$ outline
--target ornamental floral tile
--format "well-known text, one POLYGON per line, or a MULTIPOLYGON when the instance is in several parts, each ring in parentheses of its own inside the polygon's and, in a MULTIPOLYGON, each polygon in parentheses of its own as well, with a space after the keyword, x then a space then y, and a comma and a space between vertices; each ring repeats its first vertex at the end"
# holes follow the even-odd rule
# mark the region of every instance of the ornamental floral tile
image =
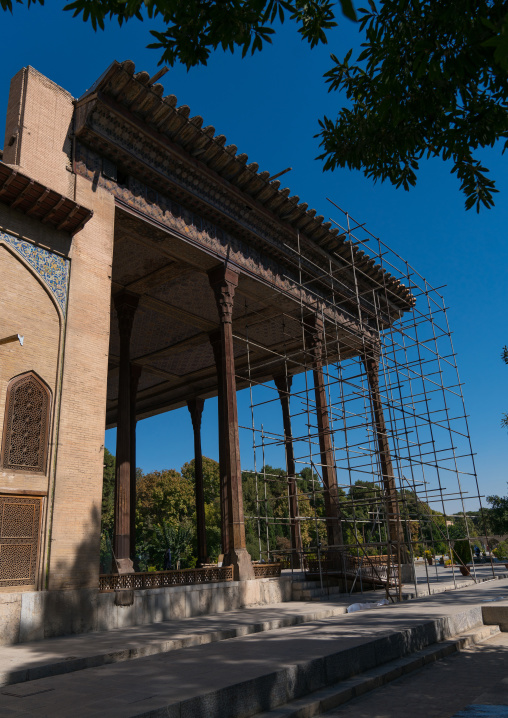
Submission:
POLYGON ((0 240, 12 247, 26 260, 42 279, 52 292, 65 316, 66 310, 69 273, 69 261, 47 250, 8 234, 0 231, 0 240))

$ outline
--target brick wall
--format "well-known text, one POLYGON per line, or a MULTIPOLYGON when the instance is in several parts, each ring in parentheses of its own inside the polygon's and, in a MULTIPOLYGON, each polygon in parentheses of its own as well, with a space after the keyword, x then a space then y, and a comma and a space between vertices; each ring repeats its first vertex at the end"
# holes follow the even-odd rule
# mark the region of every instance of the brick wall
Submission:
MULTIPOLYGON (((47 587, 51 589, 77 588, 98 585, 100 527, 110 310, 111 275, 114 223, 114 200, 107 192, 83 178, 77 178, 70 171, 70 131, 73 111, 72 96, 29 66, 21 71, 12 79, 8 110, 4 162, 18 165, 30 176, 94 211, 94 216, 72 240, 69 252, 71 263, 67 315, 61 377, 61 394, 59 420, 54 433, 56 443, 54 481, 49 487, 53 502, 49 507, 48 526, 49 546, 43 562, 49 567, 47 587)), ((34 235, 33 220, 27 218, 25 223, 12 213, 10 218, 29 239, 34 235)), ((62 235, 56 232, 44 240, 47 246, 62 249, 62 235)), ((19 298, 25 294, 26 284, 22 281, 13 290, 19 298)), ((48 361, 55 351, 51 349, 43 352, 48 361)))
POLYGON ((62 386, 62 397, 55 485, 49 580, 49 588, 75 588, 97 585, 99 566, 100 512, 101 506, 110 315, 110 286, 114 223, 114 201, 112 196, 99 188, 94 192, 90 181, 77 177, 77 201, 94 210, 94 216, 73 239, 71 251, 71 274, 62 386))
POLYGON ((19 71, 11 81, 7 114, 3 162, 18 166, 28 175, 62 194, 72 197, 74 184, 71 172, 71 140, 73 107, 71 94, 29 66, 19 71))

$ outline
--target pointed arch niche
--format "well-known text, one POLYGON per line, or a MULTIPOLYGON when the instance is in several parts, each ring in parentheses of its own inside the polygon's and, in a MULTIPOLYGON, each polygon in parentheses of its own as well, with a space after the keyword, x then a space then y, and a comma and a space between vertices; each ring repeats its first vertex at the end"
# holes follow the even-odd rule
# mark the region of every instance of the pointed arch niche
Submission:
POLYGON ((14 489, 48 489, 47 480, 41 483, 42 475, 47 475, 49 449, 51 442, 54 407, 58 384, 68 273, 67 261, 23 240, 12 237, 0 232, 0 271, 2 278, 0 289, 0 338, 16 334, 24 336, 23 347, 16 342, 0 346, 0 429, 2 433, 0 445, 0 472, 3 472, 2 487, 14 489))
POLYGON ((49 426, 50 428, 51 393, 48 387, 32 370, 11 380, 7 388, 5 407, 5 418, 1 456, 1 467, 6 470, 14 470, 45 473, 47 464, 49 426))

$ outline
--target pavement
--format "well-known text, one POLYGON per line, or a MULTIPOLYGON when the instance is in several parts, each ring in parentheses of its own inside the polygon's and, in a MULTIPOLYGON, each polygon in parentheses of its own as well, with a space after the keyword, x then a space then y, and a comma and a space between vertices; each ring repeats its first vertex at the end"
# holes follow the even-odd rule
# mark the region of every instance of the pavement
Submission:
MULTIPOLYGON (((508 598, 508 579, 484 582, 455 592, 442 593, 429 597, 353 614, 336 613, 307 622, 206 644, 194 645, 121 662, 0 687, 0 714, 2 718, 28 716, 59 718, 103 717, 188 718, 239 718, 268 710, 312 691, 449 638, 481 623, 481 606, 486 602, 508 598)), ((282 610, 299 612, 303 616, 344 606, 329 601, 298 606, 292 603, 170 622, 157 626, 166 641, 175 640, 184 633, 196 636, 200 630, 225 630, 235 625, 248 626, 249 622, 261 624, 262 611, 272 612, 272 618, 279 621, 282 610)), ((21 644, 16 671, 39 660, 50 662, 64 650, 67 656, 82 657, 98 642, 96 653, 100 653, 106 641, 112 641, 108 647, 122 651, 126 645, 125 629, 101 637, 93 634, 41 641, 36 645, 21 644)), ((130 641, 144 645, 147 626, 131 629, 130 641)), ((456 690, 456 682, 451 678, 450 690, 456 690)))
POLYGON ((329 718, 407 718, 463 718, 508 718, 508 633, 500 633, 483 643, 427 666, 409 676, 398 679, 387 685, 349 702, 340 708, 321 714, 329 718))

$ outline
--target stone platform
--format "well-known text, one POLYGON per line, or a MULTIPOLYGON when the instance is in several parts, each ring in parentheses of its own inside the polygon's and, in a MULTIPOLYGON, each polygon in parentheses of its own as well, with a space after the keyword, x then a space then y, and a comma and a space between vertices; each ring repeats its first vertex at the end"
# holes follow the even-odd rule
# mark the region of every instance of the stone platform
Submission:
POLYGON ((236 581, 178 586, 133 591, 126 605, 121 605, 122 592, 100 592, 96 589, 87 589, 67 591, 12 592, 0 593, 0 645, 9 645, 74 634, 113 630, 133 626, 142 626, 159 622, 220 613, 249 606, 274 604, 291 600, 291 576, 287 575, 280 578, 257 579, 240 582, 236 581))
MULTIPOLYGON (((468 588, 358 613, 330 615, 290 626, 160 653, 118 663, 73 672, 4 686, 0 690, 0 715, 7 716, 95 717, 100 716, 131 718, 136 716, 176 718, 246 718, 268 710, 273 710, 312 693, 433 647, 480 628, 484 630, 482 607, 496 603, 508 611, 508 579, 487 582, 468 588)), ((39 660, 48 664, 56 658, 51 654, 53 642, 46 640, 30 645, 14 646, 3 651, 29 650, 11 663, 11 670, 21 671, 39 660)), ((208 618, 208 630, 220 631, 234 627, 234 619, 247 632, 249 620, 261 624, 261 611, 271 610, 260 607, 256 616, 248 617, 226 612, 208 618)), ((70 661, 84 657, 90 649, 90 635, 66 638, 65 652, 70 661)), ((160 627, 163 640, 180 640, 183 628, 182 621, 170 621, 160 627)), ((119 653, 129 647, 124 631, 112 631, 107 637, 113 641, 108 650, 116 648, 119 653)), ((302 613, 332 608, 330 601, 322 604, 314 603, 300 606, 302 613)), ((129 638, 141 647, 149 644, 142 628, 129 638)), ((280 607, 273 607, 272 620, 280 619, 280 607)), ((204 619, 187 619, 188 636, 192 634, 190 622, 204 619)))

